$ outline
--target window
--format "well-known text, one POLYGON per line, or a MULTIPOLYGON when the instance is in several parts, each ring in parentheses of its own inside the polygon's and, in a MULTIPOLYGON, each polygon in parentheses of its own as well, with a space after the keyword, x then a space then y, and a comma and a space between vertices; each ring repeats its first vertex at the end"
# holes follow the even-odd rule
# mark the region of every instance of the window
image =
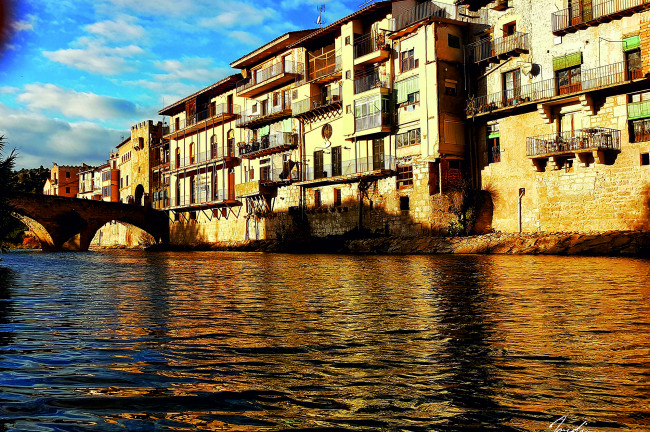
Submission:
POLYGON ((642 92, 629 95, 628 108, 629 131, 630 141, 633 142, 637 142, 650 141, 650 92, 642 92))
POLYGON ((125 186, 128 186, 129 184, 129 177, 127 174, 125 182, 126 183, 125 186))
POLYGON ((416 128, 406 132, 397 134, 396 138, 397 148, 418 144, 420 144, 421 141, 420 128, 416 128))
POLYGON ((347 70, 345 76, 346 80, 350 80, 351 78, 351 71, 349 70, 347 70))
POLYGON ((71 187, 66 187, 66 192, 67 194, 71 193, 70 188, 71 187))
POLYGON ((409 211, 410 209, 410 201, 408 196, 401 196, 400 198, 399 196, 400 206, 400 210, 403 211, 409 211))
POLYGON ((512 35, 516 32, 516 22, 514 21, 503 25, 502 30, 503 28, 503 37, 511 36, 512 35))
POLYGON ((257 113, 257 105, 256 103, 252 105, 251 112, 253 113, 257 113))
POLYGON ((340 207, 342 203, 341 194, 341 189, 337 188, 336 188, 333 190, 334 194, 334 201, 333 205, 336 207, 340 207))
POLYGON ((351 43, 351 38, 350 36, 346 36, 345 39, 345 45, 350 45, 351 43))
POLYGON ((411 104, 419 102, 419 76, 415 76, 395 83, 395 90, 397 94, 396 99, 396 105, 411 104))
POLYGON ((315 208, 319 208, 322 206, 321 195, 321 191, 319 190, 315 190, 314 193, 314 206, 315 208))
POLYGON ((332 147, 331 153, 332 155, 332 176, 338 176, 342 175, 342 150, 341 146, 332 147))
POLYGON ((581 76, 582 52, 577 52, 561 57, 553 58, 553 67, 558 85, 559 94, 566 94, 576 92, 581 90, 581 76))
POLYGON ((450 80, 446 79, 445 82, 445 89, 444 91, 445 95, 453 96, 457 96, 457 81, 453 80, 450 80))
POLYGON ((448 166, 449 170, 460 170, 461 166, 461 162, 460 160, 452 159, 453 160, 448 160, 448 166))
POLYGON ((273 106, 277 106, 281 103, 280 102, 279 92, 274 92, 273 95, 273 106))
POLYGON ((397 166, 397 188, 403 188, 408 187, 413 185, 413 174, 412 165, 405 166, 397 166))
POLYGON ((405 72, 415 68, 419 66, 418 59, 414 59, 414 48, 409 50, 403 51, 400 55, 400 68, 401 72, 405 72))
POLYGON ((66 171, 65 175, 66 173, 66 178, 70 178, 70 173, 71 172, 67 171, 66 171))
POLYGON ((324 172, 324 168, 323 151, 319 150, 314 152, 314 179, 322 178, 327 177, 327 173, 324 172))
POLYGON ((650 153, 641 153, 640 157, 642 166, 646 166, 650 165, 650 153))
POLYGON ((500 162, 500 139, 499 124, 493 124, 488 126, 487 130, 488 136, 487 135, 488 158, 488 164, 500 162))
POLYGON ((521 88, 521 77, 519 68, 514 70, 510 71, 503 74, 503 83, 505 102, 507 104, 511 103, 515 100, 520 96, 521 88))
POLYGON ((460 49, 460 38, 457 36, 450 34, 448 34, 448 46, 452 48, 456 48, 460 49))
POLYGON ((634 120, 630 122, 630 126, 631 130, 630 137, 633 143, 639 142, 650 141, 650 118, 646 118, 644 119, 634 120))
POLYGON ((377 95, 361 99, 354 102, 355 130, 358 131, 365 130, 381 126, 390 121, 388 117, 382 115, 390 112, 391 99, 390 95, 377 95))
POLYGON ((346 104, 346 114, 348 114, 352 113, 352 107, 349 103, 347 106, 346 104))

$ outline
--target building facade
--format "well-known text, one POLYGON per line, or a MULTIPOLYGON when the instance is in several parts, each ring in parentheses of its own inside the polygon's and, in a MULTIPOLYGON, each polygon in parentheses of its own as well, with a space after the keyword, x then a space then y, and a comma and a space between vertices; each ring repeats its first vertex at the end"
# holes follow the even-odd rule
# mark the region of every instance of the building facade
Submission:
POLYGON ((648 77, 650 4, 645 1, 555 1, 551 12, 547 4, 522 0, 492 2, 466 1, 467 5, 487 14, 487 26, 474 26, 466 49, 469 95, 466 107, 470 132, 473 174, 478 186, 491 192, 494 206, 493 229, 500 231, 594 231, 648 229, 650 220, 648 194, 650 182, 649 135, 648 77))
POLYGON ((90 168, 86 165, 80 166, 60 166, 55 163, 51 169, 51 174, 49 179, 44 186, 43 194, 48 195, 54 195, 68 197, 76 197, 79 191, 79 172, 90 168))

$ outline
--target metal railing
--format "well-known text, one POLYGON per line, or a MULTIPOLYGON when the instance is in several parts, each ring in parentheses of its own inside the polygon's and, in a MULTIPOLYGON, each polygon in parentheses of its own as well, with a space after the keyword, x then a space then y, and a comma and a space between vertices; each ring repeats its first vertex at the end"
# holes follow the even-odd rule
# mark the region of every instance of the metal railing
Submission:
POLYGON ((239 150, 240 156, 245 156, 256 153, 256 152, 269 149, 286 146, 292 146, 297 144, 297 135, 290 132, 280 132, 263 137, 259 140, 241 144, 239 150))
POLYGON ((308 80, 310 81, 338 72, 342 71, 342 59, 340 50, 332 50, 309 60, 309 65, 308 80))
POLYGON ((195 154, 179 158, 175 156, 173 163, 173 169, 179 169, 189 167, 198 164, 219 160, 228 157, 235 157, 235 153, 234 146, 227 146, 224 148, 220 145, 214 144, 208 151, 200 151, 195 154))
POLYGON ((562 31, 566 29, 593 21, 597 21, 602 18, 614 14, 646 5, 650 5, 650 0, 609 0, 598 3, 594 2, 588 5, 577 2, 574 6, 552 13, 552 30, 554 33, 562 31))
POLYGON ((580 78, 567 85, 560 86, 555 78, 550 79, 486 95, 471 97, 468 101, 466 107, 467 116, 475 115, 515 106, 522 103, 537 101, 593 89, 620 84, 641 77, 641 59, 634 59, 629 62, 621 62, 581 71, 580 78))
POLYGON ((373 32, 361 36, 355 39, 354 44, 354 59, 358 58, 378 50, 385 50, 389 48, 386 42, 385 32, 373 32))
POLYGON ((646 118, 650 117, 650 100, 645 100, 643 101, 628 103, 628 117, 635 119, 646 117, 646 118))
POLYGON ((391 114, 384 112, 378 112, 367 116, 355 118, 355 131, 361 131, 378 127, 385 126, 389 126, 391 123, 391 114))
POLYGON ((240 111, 240 105, 229 105, 225 103, 223 104, 216 105, 214 109, 209 108, 196 113, 192 115, 186 115, 186 119, 181 119, 178 124, 172 123, 170 126, 170 133, 179 131, 211 118, 219 117, 223 115, 237 115, 240 111))
POLYGON ((335 167, 331 164, 324 164, 322 171, 315 171, 315 167, 311 166, 306 167, 305 172, 305 180, 308 181, 325 178, 334 177, 334 172, 341 176, 366 173, 379 170, 396 170, 396 158, 392 155, 380 154, 357 158, 355 159, 342 161, 339 165, 335 167))
POLYGON ((286 73, 303 75, 304 65, 298 62, 283 61, 262 69, 252 71, 250 77, 242 80, 237 83, 237 94, 245 90, 286 73))
POLYGON ((308 98, 303 99, 293 103, 292 106, 292 116, 300 115, 318 108, 325 107, 337 102, 341 102, 341 94, 339 86, 332 88, 332 93, 321 93, 308 98))
POLYGON ((390 20, 390 25, 389 27, 393 32, 401 30, 419 21, 433 17, 455 18, 456 12, 454 5, 445 5, 432 2, 427 2, 418 4, 414 7, 396 16, 390 20))
POLYGON ((354 79, 354 94, 358 94, 375 88, 390 88, 391 76, 389 73, 379 74, 379 68, 375 68, 372 72, 354 79))
POLYGON ((478 63, 492 58, 520 51, 529 51, 530 47, 528 33, 516 32, 511 35, 506 36, 493 40, 485 39, 466 45, 469 52, 469 58, 470 62, 478 63))
POLYGON ((597 150, 620 150, 620 140, 621 130, 598 127, 579 130, 560 132, 552 134, 546 134, 526 138, 526 153, 528 157, 568 153, 584 150, 596 149, 597 150))
POLYGON ((172 196, 171 203, 172 207, 188 207, 222 202, 229 199, 229 189, 218 189, 212 190, 211 185, 209 184, 201 184, 196 187, 194 193, 172 196))
POLYGON ((297 164, 286 162, 282 164, 275 164, 260 166, 259 171, 259 180, 262 182, 275 182, 294 181, 299 180, 299 170, 295 169, 297 164))
POLYGON ((267 117, 271 117, 277 114, 285 112, 290 115, 289 111, 291 110, 292 104, 291 92, 286 92, 284 95, 279 97, 277 105, 273 105, 273 101, 272 97, 267 98, 267 103, 264 105, 258 103, 258 109, 254 112, 250 109, 240 115, 236 123, 237 126, 241 126, 253 121, 262 120, 267 117))

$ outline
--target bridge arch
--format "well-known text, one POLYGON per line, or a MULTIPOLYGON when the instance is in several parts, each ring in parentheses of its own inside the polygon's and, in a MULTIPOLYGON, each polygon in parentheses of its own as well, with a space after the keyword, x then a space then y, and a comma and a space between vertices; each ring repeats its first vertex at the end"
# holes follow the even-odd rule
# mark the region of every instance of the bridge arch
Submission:
POLYGON ((134 204, 140 206, 144 206, 144 188, 142 184, 138 184, 136 188, 135 189, 134 200, 134 204))
POLYGON ((145 207, 118 203, 52 196, 29 194, 20 194, 11 199, 10 203, 15 213, 38 223, 29 222, 34 228, 43 250, 87 250, 98 230, 107 223, 114 220, 132 225, 144 231, 152 236, 155 242, 166 243, 169 238, 169 223, 167 213, 145 207))

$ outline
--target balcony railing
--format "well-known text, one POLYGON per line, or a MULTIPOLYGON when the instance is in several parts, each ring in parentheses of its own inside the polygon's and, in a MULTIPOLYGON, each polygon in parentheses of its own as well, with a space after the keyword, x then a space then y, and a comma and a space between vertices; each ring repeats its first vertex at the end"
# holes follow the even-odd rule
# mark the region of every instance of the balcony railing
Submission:
POLYGON ((285 92, 283 97, 281 92, 277 100, 277 104, 274 106, 272 97, 267 98, 266 104, 262 104, 258 103, 257 111, 248 110, 239 117, 236 123, 237 127, 253 127, 270 122, 283 116, 287 116, 291 115, 291 102, 292 104, 291 92, 285 92))
POLYGON ((641 59, 636 58, 628 62, 620 62, 592 69, 582 70, 579 79, 572 80, 569 84, 560 86, 558 81, 554 78, 486 95, 470 98, 466 107, 467 116, 471 116, 516 106, 523 103, 538 101, 571 94, 619 84, 641 77, 641 59))
POLYGON ((621 16, 650 7, 650 0, 610 0, 597 3, 593 2, 586 4, 576 1, 572 7, 560 10, 552 14, 552 31, 556 34, 562 34, 591 25, 596 25, 601 22, 608 21, 620 15, 621 16))
POLYGON ((332 50, 319 56, 311 58, 309 61, 309 67, 308 80, 311 81, 342 71, 342 60, 340 50, 332 50))
POLYGON ((433 2, 419 3, 414 7, 398 15, 391 19, 390 26, 391 31, 396 32, 401 30, 419 21, 433 17, 451 18, 455 18, 456 14, 456 9, 454 5, 449 5, 437 4, 433 2))
POLYGON ((222 146, 216 145, 210 148, 209 150, 197 152, 196 154, 178 158, 179 157, 174 158, 173 168, 177 169, 186 168, 191 166, 208 162, 217 161, 221 160, 227 157, 235 157, 235 153, 234 146, 230 147, 226 146, 225 150, 222 146))
POLYGON ((579 130, 562 132, 529 137, 527 137, 526 141, 527 157, 552 156, 591 150, 620 150, 620 130, 597 127, 579 130))
POLYGON ((276 63, 266 68, 253 71, 251 77, 242 80, 237 83, 237 93, 240 93, 250 88, 284 74, 303 74, 304 66, 302 63, 287 61, 276 63))
POLYGON ((284 149, 297 145, 297 135, 290 132, 281 132, 263 137, 259 140, 240 144, 239 148, 240 156, 250 158, 258 155, 273 153, 274 150, 281 151, 284 149))
POLYGON ((170 133, 177 132, 197 124, 205 120, 206 120, 223 116, 238 115, 240 111, 240 105, 229 105, 224 103, 215 106, 214 109, 210 108, 200 111, 193 115, 186 116, 186 119, 181 119, 177 125, 173 123, 170 126, 170 133))
POLYGON ((355 39, 354 46, 354 59, 358 58, 376 51, 389 49, 386 42, 386 38, 384 32, 373 32, 361 36, 355 39))
POLYGON ((215 204, 235 198, 230 196, 228 189, 220 189, 212 190, 211 185, 209 184, 201 184, 196 187, 193 193, 189 194, 177 195, 171 199, 172 207, 187 207, 204 205, 209 204, 215 204))
POLYGON ((337 103, 341 103, 341 96, 339 86, 332 88, 332 93, 321 93, 306 99, 300 100, 292 104, 292 115, 295 116, 307 113, 321 108, 325 108, 337 103))
POLYGON ((339 165, 335 166, 332 164, 324 164, 322 170, 315 171, 315 167, 309 165, 305 171, 305 180, 309 181, 339 176, 347 176, 357 174, 361 174, 379 170, 387 170, 396 171, 396 158, 392 155, 380 154, 364 157, 343 161, 339 165))
POLYGON ((502 59, 512 56, 516 56, 529 51, 529 38, 528 33, 515 32, 514 34, 492 40, 481 40, 468 45, 467 47, 470 62, 479 63, 486 61, 491 61, 497 63, 502 59))
POLYGON ((374 128, 384 126, 391 126, 391 114, 384 112, 378 112, 367 116, 355 118, 355 131, 357 132, 374 128))
POLYGON ((389 73, 380 74, 379 69, 375 69, 370 73, 365 75, 354 79, 354 93, 357 94, 376 88, 390 88, 391 76, 389 73))
POLYGON ((644 101, 635 102, 631 103, 628 103, 628 119, 650 118, 650 100, 646 100, 644 101))

